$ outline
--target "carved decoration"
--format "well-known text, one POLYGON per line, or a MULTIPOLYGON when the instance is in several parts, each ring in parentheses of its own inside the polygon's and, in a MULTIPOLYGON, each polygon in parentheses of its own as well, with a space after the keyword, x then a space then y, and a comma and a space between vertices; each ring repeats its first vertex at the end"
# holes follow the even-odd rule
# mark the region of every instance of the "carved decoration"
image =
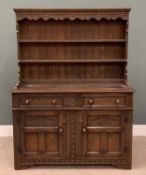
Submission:
MULTIPOLYGON (((128 48, 128 31, 129 25, 129 21, 127 21, 126 24, 126 29, 125 33, 127 42, 126 41, 125 54, 125 58, 128 59, 128 52, 127 54, 128 48)), ((127 73, 128 75, 127 67, 127 63, 125 66, 124 79, 124 80, 127 85, 128 81, 128 77, 127 73)))
POLYGON ((24 118, 24 124, 25 126, 40 127, 40 126, 45 127, 54 127, 56 126, 57 128, 58 124, 58 117, 54 115, 46 115, 42 114, 44 115, 34 115, 36 116, 26 115, 24 118))
POLYGON ((15 86, 15 87, 17 90, 20 84, 21 79, 20 76, 20 65, 18 65, 18 71, 17 69, 18 76, 18 80, 15 86))
MULTIPOLYGON (((18 58, 20 56, 19 49, 18 38, 19 40, 19 25, 17 21, 16 25, 16 29, 17 39, 18 53, 18 58)), ((20 76, 20 65, 18 63, 18 71, 17 69, 18 76, 18 80, 15 86, 15 87, 17 90, 20 84, 21 79, 20 76)))
POLYGON ((90 14, 84 13, 86 14, 82 13, 71 14, 70 12, 70 14, 66 13, 48 13, 44 14, 38 13, 27 13, 25 14, 17 14, 17 21, 20 21, 25 19, 30 20, 34 20, 36 21, 41 19, 42 20, 47 21, 52 19, 56 21, 62 21, 67 19, 68 20, 72 21, 77 20, 77 19, 82 21, 85 20, 89 21, 89 20, 93 19, 98 21, 103 19, 108 20, 115 20, 119 19, 124 20, 128 20, 128 18, 127 13, 122 13, 118 14, 114 13, 99 13, 101 14, 95 13, 88 13, 90 14))
POLYGON ((103 116, 92 116, 88 117, 88 125, 91 126, 109 126, 107 127, 114 126, 120 126, 120 119, 121 121, 120 117, 116 116, 105 116, 101 115, 103 116))
POLYGON ((21 162, 29 162, 27 161, 34 163, 54 163, 52 162, 56 163, 59 162, 66 163, 70 163, 74 162, 79 163, 79 164, 92 162, 92 163, 96 162, 94 163, 106 162, 104 163, 109 162, 125 162, 125 159, 121 158, 122 159, 20 159, 21 162))
POLYGON ((18 89, 19 85, 20 85, 20 81, 16 81, 18 82, 16 83, 14 88, 17 89, 18 89))
POLYGON ((76 123, 76 119, 75 116, 73 112, 71 112, 70 115, 70 145, 71 157, 74 158, 76 154, 76 139, 75 141, 76 137, 76 125, 75 127, 76 123))

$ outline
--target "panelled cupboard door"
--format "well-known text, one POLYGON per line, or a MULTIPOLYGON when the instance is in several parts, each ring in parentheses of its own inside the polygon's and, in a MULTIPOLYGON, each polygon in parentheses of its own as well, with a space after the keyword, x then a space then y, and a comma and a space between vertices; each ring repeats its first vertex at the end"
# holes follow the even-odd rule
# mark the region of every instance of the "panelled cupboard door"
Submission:
POLYGON ((64 157, 65 144, 64 142, 66 135, 65 126, 63 122, 65 120, 61 111, 22 111, 24 112, 19 112, 19 116, 17 116, 18 121, 20 124, 20 129, 21 135, 19 149, 21 153, 22 158, 32 158, 30 159, 37 158, 35 159, 44 158, 60 158, 64 157))
POLYGON ((82 156, 85 158, 101 158, 101 157, 113 159, 119 158, 123 158, 126 156, 125 153, 127 140, 126 137, 126 124, 127 118, 126 114, 121 111, 110 111, 112 110, 107 111, 103 110, 104 111, 83 111, 82 114, 82 120, 83 122, 81 130, 82 130, 81 138, 82 150, 82 156))

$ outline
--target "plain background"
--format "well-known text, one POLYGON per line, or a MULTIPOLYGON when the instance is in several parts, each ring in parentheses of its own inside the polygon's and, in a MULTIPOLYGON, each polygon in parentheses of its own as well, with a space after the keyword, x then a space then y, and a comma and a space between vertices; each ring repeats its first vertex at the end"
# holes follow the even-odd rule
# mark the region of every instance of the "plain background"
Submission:
POLYGON ((129 31, 129 35, 128 68, 128 76, 129 82, 133 85, 135 90, 134 99, 134 124, 146 124, 146 62, 146 0, 0 0, 0 125, 12 124, 11 99, 11 89, 15 84, 17 80, 17 53, 15 16, 13 8, 71 8, 125 8, 123 7, 133 8, 130 14, 129 31))

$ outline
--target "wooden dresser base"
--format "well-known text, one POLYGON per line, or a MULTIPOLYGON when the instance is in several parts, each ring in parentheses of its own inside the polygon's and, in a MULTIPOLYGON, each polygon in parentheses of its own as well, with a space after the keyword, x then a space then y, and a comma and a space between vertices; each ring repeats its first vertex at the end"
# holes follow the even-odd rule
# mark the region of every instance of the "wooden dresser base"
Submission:
POLYGON ((129 88, 129 92, 120 92, 116 93, 110 92, 103 93, 99 92, 93 93, 80 93, 50 93, 46 92, 32 93, 16 91, 13 94, 13 120, 14 128, 15 162, 15 169, 21 169, 38 165, 59 165, 63 166, 76 165, 76 166, 83 165, 89 166, 96 165, 110 165, 121 168, 129 169, 131 166, 131 147, 130 147, 132 140, 131 133, 132 135, 132 93, 129 88))

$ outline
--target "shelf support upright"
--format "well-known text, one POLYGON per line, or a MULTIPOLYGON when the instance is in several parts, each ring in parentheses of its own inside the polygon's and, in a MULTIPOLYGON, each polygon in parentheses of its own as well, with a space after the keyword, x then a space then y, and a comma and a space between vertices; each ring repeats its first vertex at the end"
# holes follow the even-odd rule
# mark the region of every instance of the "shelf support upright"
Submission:
MULTIPOLYGON (((16 29, 17 41, 17 45, 18 51, 17 49, 18 61, 20 58, 20 52, 19 41, 18 43, 19 39, 19 28, 18 21, 16 21, 16 29)), ((15 87, 17 90, 20 84, 20 64, 18 64, 18 71, 17 69, 18 76, 18 80, 15 86, 15 87)))
MULTIPOLYGON (((127 61, 128 58, 128 32, 129 22, 128 21, 130 20, 127 19, 126 23, 125 26, 126 24, 125 37, 126 41, 125 48, 125 58, 127 61)), ((128 82, 128 78, 127 73, 128 73, 127 68, 127 62, 125 64, 124 80, 125 84, 129 83, 128 82)))

